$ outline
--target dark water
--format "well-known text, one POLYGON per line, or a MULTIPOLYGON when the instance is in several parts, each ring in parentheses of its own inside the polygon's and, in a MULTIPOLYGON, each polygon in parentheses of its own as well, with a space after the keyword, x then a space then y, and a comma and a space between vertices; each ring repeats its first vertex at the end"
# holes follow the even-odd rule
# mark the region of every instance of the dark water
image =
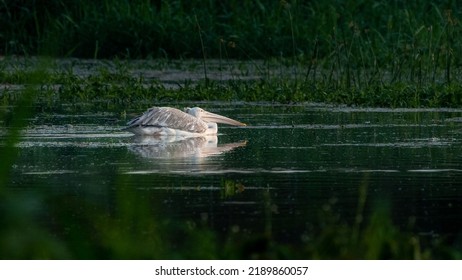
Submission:
MULTIPOLYGON (((423 110, 399 109, 364 109, 316 105, 278 106, 267 104, 224 104, 204 103, 201 107, 249 124, 243 128, 219 126, 219 137, 179 139, 134 138, 130 133, 121 131, 125 121, 112 113, 55 115, 37 115, 25 131, 24 137, 18 145, 19 157, 13 168, 12 179, 7 188, 13 193, 18 193, 26 198, 41 197, 36 207, 41 214, 35 220, 57 234, 57 238, 70 241, 77 231, 97 235, 99 230, 90 217, 125 217, 137 203, 158 219, 205 226, 220 236, 239 233, 243 236, 268 235, 277 242, 295 245, 314 238, 312 230, 324 222, 321 213, 329 212, 336 215, 335 222, 357 223, 362 217, 366 218, 378 201, 387 201, 393 222, 400 229, 409 229, 421 236, 440 236, 451 242, 460 241, 462 205, 462 110, 442 109, 423 110)), ((142 229, 146 218, 133 214, 122 227, 142 229)), ((130 115, 140 112, 126 112, 130 115)))

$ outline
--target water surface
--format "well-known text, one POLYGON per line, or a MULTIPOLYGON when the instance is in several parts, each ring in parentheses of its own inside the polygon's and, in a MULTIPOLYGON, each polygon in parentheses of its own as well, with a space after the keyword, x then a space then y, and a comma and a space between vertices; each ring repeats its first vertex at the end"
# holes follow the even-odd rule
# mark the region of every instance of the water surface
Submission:
MULTIPOLYGON (((7 187, 11 192, 33 197, 40 196, 44 204, 51 203, 55 205, 54 213, 67 213, 65 221, 55 222, 58 218, 46 211, 38 219, 39 223, 51 228, 58 237, 65 239, 82 230, 96 235, 99 229, 81 216, 112 216, 123 209, 121 201, 129 201, 135 196, 143 201, 144 209, 155 216, 170 221, 204 226, 224 238, 231 233, 248 237, 264 235, 280 243, 295 246, 316 238, 316 228, 321 227, 326 212, 336 216, 335 223, 358 223, 358 219, 365 219, 379 201, 385 200, 389 206, 394 224, 399 228, 410 229, 419 236, 441 236, 451 244, 460 242, 462 203, 462 109, 378 109, 335 107, 313 104, 286 106, 267 104, 235 104, 205 103, 199 105, 205 109, 248 123, 247 127, 237 128, 220 125, 218 137, 178 139, 138 138, 122 130, 125 120, 112 113, 53 115, 37 115, 30 122, 18 147, 20 156, 13 168, 13 178, 7 187)), ((143 219, 134 217, 123 226, 127 228, 143 228, 143 219)), ((141 112, 126 112, 131 116, 141 112)))

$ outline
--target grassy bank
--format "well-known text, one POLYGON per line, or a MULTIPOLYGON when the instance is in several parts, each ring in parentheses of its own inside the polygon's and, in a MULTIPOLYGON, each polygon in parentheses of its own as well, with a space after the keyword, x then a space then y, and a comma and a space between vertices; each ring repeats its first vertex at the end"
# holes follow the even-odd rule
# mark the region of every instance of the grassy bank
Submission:
MULTIPOLYGON (((160 102, 173 103, 180 101, 231 101, 291 103, 298 102, 318 102, 361 106, 382 107, 459 107, 462 103, 462 87, 459 76, 449 83, 426 82, 423 84, 412 82, 410 75, 399 81, 390 80, 390 76, 384 72, 382 78, 377 81, 366 80, 370 73, 354 76, 354 84, 345 79, 341 68, 334 71, 318 70, 314 77, 309 74, 312 69, 300 65, 292 66, 288 60, 243 61, 206 60, 205 65, 199 60, 178 61, 156 60, 52 60, 39 83, 40 87, 37 93, 37 100, 41 107, 53 110, 62 104, 72 104, 89 103, 106 107, 100 109, 140 106, 144 108, 160 102)), ((2 89, 0 100, 3 105, 14 104, 20 91, 30 80, 37 60, 11 58, 3 61, 3 66, 0 70, 0 82, 2 89)))

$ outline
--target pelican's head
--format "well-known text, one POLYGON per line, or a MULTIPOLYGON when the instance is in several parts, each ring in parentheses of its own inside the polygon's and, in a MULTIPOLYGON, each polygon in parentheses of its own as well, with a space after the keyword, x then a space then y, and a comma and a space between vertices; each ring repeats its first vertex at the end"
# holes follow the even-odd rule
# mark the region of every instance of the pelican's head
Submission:
POLYGON ((246 124, 240 122, 220 115, 209 112, 201 108, 197 107, 192 107, 194 108, 185 108, 186 113, 191 115, 208 123, 220 123, 232 125, 237 126, 246 126, 246 124))

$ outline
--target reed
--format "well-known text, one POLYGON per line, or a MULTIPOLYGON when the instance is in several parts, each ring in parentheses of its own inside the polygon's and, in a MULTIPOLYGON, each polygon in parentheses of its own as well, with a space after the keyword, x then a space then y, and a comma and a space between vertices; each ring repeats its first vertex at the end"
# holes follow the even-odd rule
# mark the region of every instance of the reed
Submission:
MULTIPOLYGON (((90 58, 99 57, 162 57, 165 53, 169 58, 188 57, 199 58, 203 56, 201 44, 207 48, 209 57, 218 57, 220 50, 216 43, 220 38, 238 43, 240 47, 229 53, 229 57, 245 59, 249 57, 260 59, 279 56, 304 58, 313 52, 315 42, 319 43, 319 57, 326 58, 340 47, 335 42, 346 43, 345 48, 350 47, 352 63, 371 62, 374 57, 361 56, 358 52, 372 47, 377 59, 386 64, 392 54, 406 56, 405 49, 412 47, 412 51, 424 50, 425 58, 444 49, 445 60, 437 63, 447 65, 450 59, 461 60, 451 55, 451 50, 460 45, 460 24, 457 18, 460 12, 454 1, 418 1, 401 3, 386 1, 325 1, 319 2, 281 1, 260 0, 256 1, 228 1, 224 3, 213 1, 154 1, 140 0, 127 2, 121 0, 96 2, 87 0, 76 2, 54 0, 44 3, 26 2, 24 8, 12 1, 4 0, 0 9, 1 21, 4 31, 0 43, 3 54, 38 54, 45 51, 58 56, 67 55, 90 58), (197 39, 197 22, 201 23, 203 39, 197 39), (355 40, 366 36, 367 41, 355 40)), ((420 58, 413 56, 413 62, 420 58)))
MULTIPOLYGON (((142 70, 137 62, 125 61, 110 63, 102 61, 87 69, 88 73, 82 76, 79 64, 65 68, 59 67, 60 60, 55 60, 55 65, 44 72, 40 81, 40 87, 33 93, 34 97, 41 105, 40 110, 58 110, 64 104, 82 105, 86 104, 95 110, 104 109, 118 110, 127 108, 140 109, 147 105, 159 102, 172 102, 198 100, 245 101, 257 102, 262 101, 286 103, 297 102, 322 102, 326 103, 380 107, 458 107, 462 105, 462 88, 459 77, 454 76, 450 84, 443 82, 433 82, 433 69, 427 70, 422 69, 421 82, 411 83, 411 74, 406 79, 399 74, 383 73, 379 68, 370 71, 351 69, 348 75, 346 69, 337 70, 338 62, 333 63, 327 71, 315 61, 305 66, 298 66, 298 73, 308 73, 303 77, 293 78, 291 57, 284 66, 284 61, 254 61, 236 64, 229 61, 226 65, 220 62, 215 66, 209 61, 207 73, 218 78, 192 80, 186 75, 183 81, 178 81, 173 87, 152 78, 151 68, 163 71, 176 71, 175 67, 186 69, 197 77, 202 76, 204 64, 193 62, 179 62, 178 67, 176 61, 166 64, 162 61, 149 63, 148 69, 142 70), (347 75, 352 79, 347 84, 347 75)), ((21 67, 14 66, 0 69, 0 83, 5 84, 0 97, 0 102, 7 107, 19 99, 18 89, 26 87, 30 77, 34 75, 29 66, 21 67)), ((341 49, 335 56, 341 61, 350 55, 341 49)), ((16 66, 19 62, 14 59, 9 63, 16 66)))

